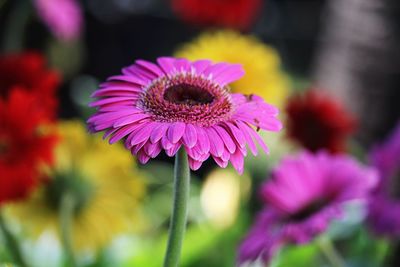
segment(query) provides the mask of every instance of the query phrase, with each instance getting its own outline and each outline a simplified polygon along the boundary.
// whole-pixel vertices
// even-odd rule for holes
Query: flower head
[[[55,36],[61,40],[66,41],[71,41],[77,39],[81,33],[83,26],[83,17],[80,5],[77,0],[35,0],[34,3],[38,13],[40,17],[43,21],[48,27]]]
[[[344,108],[340,103],[324,92],[313,89],[301,95],[297,95],[291,98],[288,103],[286,109],[288,118],[287,125],[287,132],[289,137],[294,140],[307,149],[314,152],[321,149],[325,149],[333,153],[341,152],[346,149],[346,142],[349,136],[355,129],[355,119]]]
[[[239,251],[239,262],[254,261],[260,258],[267,263],[279,248],[286,243],[292,243],[296,244],[307,243],[319,234],[324,232],[333,220],[339,218],[343,212],[344,205],[350,201],[366,202],[368,193],[375,185],[377,181],[377,176],[374,169],[362,166],[350,157],[344,156],[332,156],[323,152],[315,154],[304,152],[296,157],[289,157],[283,160],[279,166],[273,171],[272,179],[266,182],[261,191],[261,195],[266,206],[257,219],[255,224],[242,244]]]
[[[289,92],[289,83],[288,79],[281,70],[281,64],[279,56],[276,50],[260,41],[254,37],[242,34],[229,30],[223,30],[215,32],[207,32],[202,34],[190,43],[185,44],[176,51],[176,56],[186,58],[190,60],[197,60],[207,58],[217,62],[227,62],[232,63],[236,62],[242,64],[246,73],[243,78],[234,82],[230,85],[233,92],[247,94],[255,93],[263,97],[265,101],[281,108]]]
[[[261,0],[230,0],[226,1],[204,0],[171,0],[173,10],[183,19],[194,24],[201,25],[223,26],[241,29],[248,29],[255,20],[256,16],[260,9],[262,2]]]
[[[57,128],[61,139],[56,149],[55,166],[48,171],[50,179],[35,191],[28,200],[12,207],[12,213],[23,223],[28,220],[27,229],[38,235],[47,230],[53,231],[59,235],[59,215],[62,196],[68,192],[73,198],[75,203],[71,229],[73,229],[72,239],[74,247],[80,249],[94,249],[103,246],[117,234],[130,229],[131,225],[141,224],[141,218],[139,208],[140,201],[145,191],[143,174],[137,170],[129,152],[119,145],[113,148],[104,143],[99,136],[95,137],[88,135],[83,124],[77,121],[61,122]]]
[[[123,69],[121,75],[111,77],[92,95],[100,99],[90,104],[98,108],[97,112],[88,121],[90,129],[94,132],[106,130],[105,137],[110,137],[110,143],[114,143],[125,137],[125,147],[131,150],[132,154],[136,155],[141,163],[146,163],[150,158],[154,158],[163,150],[170,156],[174,156],[180,147],[184,147],[189,157],[189,165],[192,170],[197,170],[205,160],[211,156],[222,167],[226,167],[229,160],[239,173],[242,173],[247,144],[254,155],[257,151],[254,138],[267,152],[267,148],[252,126],[266,130],[277,131],[281,128],[281,124],[277,118],[278,110],[255,95],[230,94],[228,84],[240,78],[244,73],[240,66],[223,63],[213,64],[207,60],[202,60],[191,62],[185,59],[159,58],[158,65],[138,59],[135,64]]]
[[[37,106],[38,100],[38,96],[17,87],[15,87],[8,95],[5,99],[0,98],[0,196],[0,205],[6,202],[14,201],[23,199],[27,197],[39,182],[39,173],[41,165],[47,165],[52,162],[53,154],[53,148],[57,140],[56,136],[52,134],[46,134],[41,128],[47,116],[40,107]],[[29,119],[26,118],[29,113]]]
[[[375,232],[380,234],[399,237],[400,235],[400,194],[399,190],[400,172],[400,122],[397,127],[391,135],[381,144],[374,147],[370,154],[370,162],[379,172],[380,180],[377,188],[370,200],[369,213],[369,222]]]
[[[37,95],[37,107],[43,108],[44,115],[48,118],[54,118],[55,116],[57,105],[56,94],[60,79],[58,74],[53,70],[47,68],[45,64],[45,60],[41,54],[34,52],[26,52],[18,54],[9,54],[0,56],[0,97],[6,98],[10,93],[13,88],[17,87],[33,94]]]

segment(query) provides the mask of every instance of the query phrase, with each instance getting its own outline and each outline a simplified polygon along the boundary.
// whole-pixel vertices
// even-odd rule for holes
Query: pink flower
[[[394,238],[400,237],[400,194],[399,190],[400,168],[400,121],[394,130],[384,142],[375,146],[370,153],[370,161],[373,166],[377,168],[380,178],[377,189],[371,197],[369,205],[369,213],[368,220],[370,225],[375,232],[379,234]]]
[[[81,33],[83,26],[83,20],[81,8],[78,2],[74,0],[35,0],[34,3],[38,13],[40,17],[43,21],[49,28],[54,35],[58,38],[64,41],[71,41],[78,38]]]
[[[191,63],[187,60],[163,57],[158,59],[156,64],[142,60],[138,60],[132,65],[123,69],[121,75],[110,77],[92,96],[100,99],[89,105],[98,108],[97,112],[88,121],[90,129],[94,132],[106,130],[105,137],[110,137],[109,142],[114,143],[125,137],[125,147],[131,150],[132,154],[136,155],[141,163],[145,163],[151,158],[155,158],[163,149],[170,158],[183,146],[189,157],[189,165],[192,170],[197,170],[210,155],[220,167],[227,167],[229,160],[239,173],[243,173],[244,158],[247,153],[246,144],[255,156],[257,153],[256,140],[267,154],[268,149],[260,137],[252,126],[269,131],[279,131],[282,127],[280,121],[276,118],[278,114],[278,109],[264,102],[262,98],[254,95],[230,94],[228,84],[242,77],[244,73],[240,65],[233,65],[226,63],[213,64],[208,60],[199,60]]]
[[[377,174],[374,169],[363,166],[348,156],[336,156],[323,152],[312,154],[305,151],[296,157],[286,157],[274,171],[271,179],[262,187],[261,194],[265,207],[239,249],[239,262],[254,261],[258,259],[268,262],[277,250],[286,243],[302,244],[309,242],[316,236],[326,231],[331,222],[342,215],[345,204],[355,200],[365,205],[369,193],[377,183]]]

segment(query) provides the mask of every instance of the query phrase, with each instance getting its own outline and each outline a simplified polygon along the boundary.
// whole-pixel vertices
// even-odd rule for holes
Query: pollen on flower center
[[[222,121],[229,119],[234,110],[234,106],[228,91],[228,87],[223,87],[202,76],[197,76],[187,73],[181,74],[170,77],[162,77],[154,81],[144,92],[137,105],[147,113],[152,115],[154,120],[162,122],[183,122],[201,126],[208,127]]]
[[[212,102],[214,98],[211,94],[202,88],[197,86],[195,86],[188,84],[177,84],[179,85],[174,85],[166,89],[164,95],[164,99],[173,103],[182,104],[194,105],[199,104],[208,104]]]

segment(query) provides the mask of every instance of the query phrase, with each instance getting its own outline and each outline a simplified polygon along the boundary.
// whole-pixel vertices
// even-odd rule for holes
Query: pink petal
[[[234,153],[236,149],[236,146],[231,136],[227,133],[225,129],[218,125],[215,125],[214,128],[217,132],[223,141],[226,147],[230,153]]]
[[[135,123],[141,120],[149,117],[149,115],[142,113],[138,113],[141,111],[137,111],[137,113],[131,115],[115,121],[113,125],[114,128],[124,126],[126,125]]]
[[[228,164],[228,161],[225,161],[218,157],[213,156],[213,158],[218,165],[219,166],[222,168],[226,168]]]
[[[165,134],[168,128],[169,124],[165,123],[158,123],[154,128],[151,133],[150,137],[150,141],[153,143],[155,143],[159,141]]]
[[[168,129],[167,135],[170,141],[175,144],[176,143],[181,139],[185,132],[185,123],[181,122],[177,122],[170,124],[170,125]]]
[[[228,122],[224,123],[227,125],[231,132],[231,134],[234,138],[239,146],[243,148],[246,144],[246,140],[243,134],[233,123]]]
[[[140,66],[147,69],[147,70],[151,71],[158,76],[164,76],[164,74],[159,67],[155,64],[151,62],[143,60],[136,60],[135,63]]]
[[[161,145],[159,142],[155,143],[147,142],[144,146],[143,148],[147,155],[151,157],[151,158],[155,158],[161,151],[162,150]]]
[[[202,163],[201,161],[197,161],[189,157],[188,162],[189,160],[189,165],[192,170],[195,171],[199,169],[201,167]]]
[[[139,129],[132,133],[133,137],[130,141],[130,145],[132,146],[140,143],[149,139],[151,132],[152,128],[153,130],[154,124],[152,123],[147,123],[145,126],[141,127],[139,127]]]
[[[211,61],[209,60],[198,60],[194,62],[193,61],[192,65],[195,69],[197,74],[202,74],[205,69],[209,66],[211,65]]]
[[[174,144],[170,142],[166,135],[164,135],[161,139],[161,144],[163,149],[167,150],[173,147],[174,145]]]
[[[244,168],[244,157],[240,151],[241,150],[236,150],[236,152],[232,154],[231,153],[230,161],[235,169],[237,170],[239,174],[243,174]]]
[[[253,155],[256,156],[258,153],[257,147],[252,138],[249,132],[247,131],[252,131],[252,129],[251,129],[247,126],[241,121],[236,121],[237,125],[242,132],[247,142],[248,146],[250,149]]]
[[[166,154],[171,157],[173,157],[177,152],[181,146],[181,144],[174,144],[171,148],[166,150]]]
[[[141,150],[137,153],[137,157],[139,161],[141,164],[145,164],[149,161],[150,157],[142,150]]]
[[[175,60],[174,58],[168,57],[160,57],[162,58],[158,58],[157,61],[159,65],[166,75],[168,75],[168,76],[176,72],[175,65],[174,67]]]
[[[210,147],[210,141],[207,134],[203,128],[199,127],[196,128],[197,136],[197,142],[196,147],[200,150],[201,154],[205,154],[209,153]]]
[[[117,76],[112,76],[107,79],[107,81],[123,81],[139,85],[144,86],[146,86],[148,83],[148,81],[146,81],[137,77],[133,76],[121,75],[115,75]]]
[[[195,146],[197,141],[197,135],[196,128],[191,124],[187,124],[186,127],[185,132],[182,139],[184,144],[189,148],[191,148]]]
[[[206,130],[210,138],[210,152],[215,156],[219,157],[223,154],[224,148],[224,143],[216,131],[213,127],[208,127],[210,128],[206,128]]]

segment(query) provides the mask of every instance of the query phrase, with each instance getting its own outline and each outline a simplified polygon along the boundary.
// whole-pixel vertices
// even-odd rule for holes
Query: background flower
[[[325,149],[334,153],[346,151],[346,141],[355,130],[355,118],[346,110],[342,104],[324,92],[316,89],[311,89],[303,94],[299,94],[292,97],[287,104],[286,108],[287,116],[287,122],[286,127],[288,137],[310,151],[317,151],[321,149]]]
[[[145,163],[151,158],[155,157],[164,149],[168,156],[174,156],[182,145],[189,155],[189,165],[192,170],[197,170],[206,159],[212,156],[219,166],[226,167],[229,160],[239,173],[243,172],[247,144],[253,154],[258,154],[254,139],[260,144],[267,154],[269,150],[252,126],[265,130],[278,131],[282,128],[280,121],[276,118],[278,114],[278,109],[266,103],[259,97],[254,95],[246,96],[239,94],[229,94],[227,87],[229,83],[240,78],[244,73],[240,65],[233,65],[225,63],[212,64],[210,60],[202,60],[191,62],[185,59],[165,58],[158,58],[158,65],[138,59],[134,64],[122,70],[122,75],[110,77],[92,96],[100,99],[89,105],[99,110],[88,120],[90,129],[94,132],[106,130],[105,137],[110,136],[110,143],[114,143],[126,137],[125,145],[133,154],[137,154],[140,162]]]
[[[225,1],[203,0],[171,0],[173,10],[183,19],[194,24],[223,26],[231,27],[241,29],[247,29],[255,21],[257,13],[259,12],[262,4],[262,0],[229,0]]]
[[[233,92],[247,94],[257,94],[263,97],[265,101],[281,108],[288,95],[290,86],[288,77],[281,71],[281,62],[277,51],[273,48],[263,43],[254,36],[245,35],[229,30],[222,31],[210,32],[203,33],[191,42],[183,45],[175,53],[176,56],[186,58],[190,60],[209,59],[218,62],[241,63],[245,71],[245,74],[242,79],[235,81],[230,85]]]
[[[44,165],[51,164],[53,157],[53,148],[57,140],[56,135],[46,133],[42,123],[46,120],[47,115],[37,104],[39,100],[37,95],[22,89],[15,87],[8,94],[7,98],[0,98],[0,199],[0,204],[6,202],[20,200],[26,198],[29,194],[39,182],[39,174],[40,168]]]
[[[56,160],[55,167],[50,170],[50,179],[32,195],[29,201],[13,206],[13,212],[27,228],[38,234],[48,230],[53,230],[59,233],[59,209],[62,196],[67,192],[71,193],[76,203],[72,224],[73,233],[72,240],[76,248],[98,248],[104,245],[116,235],[142,223],[138,206],[145,191],[142,173],[137,170],[130,154],[122,146],[117,145],[112,148],[103,142],[100,137],[92,137],[87,135],[84,125],[76,121],[59,123],[58,131],[62,139],[56,150]]]
[[[34,0],[35,6],[40,17],[43,21],[49,28],[54,35],[58,38],[64,41],[70,41],[74,40],[78,38],[82,31],[83,25],[83,18],[81,8],[78,1],[72,0]]]
[[[372,165],[376,167],[379,172],[380,178],[377,189],[370,200],[369,219],[370,224],[376,233],[386,235],[392,238],[400,236],[400,194],[399,190],[400,172],[400,124],[398,124],[396,128],[390,136],[383,142],[373,148],[370,154],[370,161]]]
[[[239,249],[239,262],[254,261],[260,258],[267,262],[281,246],[287,243],[303,244],[309,242],[316,236],[326,231],[331,222],[341,216],[346,203],[357,201],[363,203],[367,201],[368,194],[377,183],[377,175],[373,169],[364,166],[347,156],[332,156],[323,152],[315,154],[304,152],[295,157],[287,156],[272,173],[272,180],[266,182],[261,191],[261,196],[266,206],[257,218],[255,223]]]
[[[40,53],[34,52],[24,52],[17,54],[8,54],[0,56],[0,96],[4,98],[10,93],[13,88],[17,87],[20,89],[28,91],[36,95],[37,107],[43,109],[42,114],[43,117],[54,118],[56,114],[56,110],[58,102],[56,97],[57,95],[57,90],[60,83],[60,78],[58,74],[55,70],[46,67],[46,60]]]

